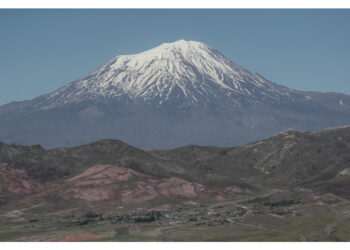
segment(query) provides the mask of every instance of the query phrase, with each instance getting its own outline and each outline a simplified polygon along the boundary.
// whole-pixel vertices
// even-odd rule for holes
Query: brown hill
[[[39,146],[25,146],[0,144],[0,161],[2,162],[0,178],[1,195],[4,197],[21,195],[17,200],[26,196],[27,201],[42,199],[51,201],[69,207],[82,202],[94,206],[100,206],[106,209],[117,206],[132,205],[142,206],[146,204],[153,206],[169,203],[226,199],[247,194],[263,192],[273,189],[307,188],[324,194],[332,193],[345,199],[349,198],[350,131],[350,127],[342,127],[316,132],[300,132],[289,130],[277,134],[267,139],[238,147],[226,148],[189,146],[170,150],[141,150],[115,140],[104,140],[77,147],[46,150]]]

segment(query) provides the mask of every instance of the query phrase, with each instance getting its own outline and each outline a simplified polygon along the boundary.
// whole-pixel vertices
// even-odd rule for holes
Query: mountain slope
[[[339,183],[349,185],[346,178],[349,174],[350,127],[341,127],[315,132],[298,132],[294,130],[288,130],[277,134],[265,140],[237,147],[224,148],[192,146],[183,147],[170,150],[159,150],[145,151],[130,146],[120,141],[110,140],[103,140],[90,144],[72,148],[64,148],[49,150],[45,150],[39,146],[24,146],[0,144],[0,155],[1,163],[8,168],[22,170],[15,172],[21,176],[28,176],[35,183],[45,184],[50,183],[57,183],[80,174],[90,168],[99,165],[111,165],[136,171],[154,178],[167,178],[176,177],[212,188],[226,188],[234,186],[253,191],[269,188],[283,188],[306,187],[324,190],[331,183]],[[336,190],[328,189],[328,192],[334,192],[338,195],[347,197],[347,193],[343,193],[342,189]]]
[[[156,148],[168,148],[191,144],[225,146],[238,145],[267,137],[277,132],[291,127],[300,130],[311,130],[350,123],[350,97],[342,94],[330,93],[304,92],[290,89],[271,82],[259,75],[250,72],[226,58],[219,52],[207,45],[198,42],[181,40],[173,43],[166,43],[147,51],[138,54],[118,56],[88,75],[52,93],[27,101],[8,104],[0,107],[0,140],[11,143],[32,144],[41,144],[46,147],[73,146],[105,138],[117,138],[139,147]]]

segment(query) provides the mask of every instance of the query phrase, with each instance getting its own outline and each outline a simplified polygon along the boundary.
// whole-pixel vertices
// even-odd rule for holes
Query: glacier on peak
[[[230,60],[213,48],[201,42],[180,40],[172,43],[164,43],[156,47],[137,54],[117,56],[88,75],[46,96],[46,100],[52,103],[45,108],[49,108],[69,103],[73,103],[101,98],[117,98],[126,97],[131,100],[137,99],[162,105],[174,99],[183,105],[190,105],[216,102],[220,99],[225,99],[226,103],[230,103],[235,106],[240,106],[239,100],[235,96],[247,96],[277,100],[294,93],[295,91],[273,83],[256,74],[252,73]]]

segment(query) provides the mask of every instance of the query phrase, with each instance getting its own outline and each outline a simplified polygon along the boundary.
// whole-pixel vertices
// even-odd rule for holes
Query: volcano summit
[[[0,107],[0,140],[10,143],[33,144],[41,144],[46,147],[55,147],[79,145],[103,138],[117,138],[138,147],[159,148],[168,148],[191,144],[223,146],[231,146],[258,140],[288,128],[303,130],[315,130],[327,127],[350,124],[350,96],[337,93],[304,92],[291,89],[274,83],[257,74],[252,73],[228,59],[218,51],[203,43],[180,40],[172,43],[164,43],[157,47],[138,54],[118,56],[86,76],[71,83],[56,91],[28,101],[10,103]]]

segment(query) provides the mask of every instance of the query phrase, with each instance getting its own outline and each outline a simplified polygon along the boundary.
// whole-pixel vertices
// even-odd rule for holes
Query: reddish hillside
[[[14,195],[29,193],[33,192],[38,186],[38,184],[34,182],[30,179],[25,171],[18,169],[14,169],[10,167],[5,163],[0,163],[0,193],[3,194],[16,194]]]

